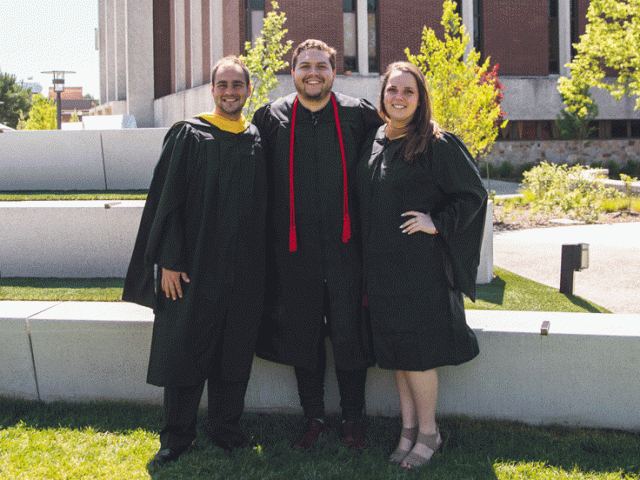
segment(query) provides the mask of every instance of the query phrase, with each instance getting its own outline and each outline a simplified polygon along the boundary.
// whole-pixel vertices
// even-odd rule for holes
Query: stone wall
[[[613,139],[603,140],[596,139],[585,141],[582,147],[581,142],[573,140],[525,141],[497,141],[494,145],[491,152],[483,159],[482,163],[488,161],[496,167],[505,162],[510,162],[517,170],[519,166],[529,163],[537,164],[545,161],[557,164],[573,164],[583,159],[588,166],[599,161],[603,166],[613,160],[623,168],[629,160],[640,162],[640,139]]]

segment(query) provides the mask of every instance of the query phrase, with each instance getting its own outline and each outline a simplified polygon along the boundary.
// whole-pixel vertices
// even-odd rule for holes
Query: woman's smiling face
[[[416,80],[412,74],[398,70],[392,73],[389,77],[384,93],[384,107],[391,123],[395,126],[404,126],[411,122],[419,104],[419,97],[418,88]]]

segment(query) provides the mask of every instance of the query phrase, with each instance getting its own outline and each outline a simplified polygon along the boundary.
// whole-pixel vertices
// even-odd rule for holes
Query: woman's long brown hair
[[[418,106],[409,125],[411,127],[405,138],[403,147],[404,161],[411,164],[416,156],[427,151],[430,142],[433,137],[440,137],[442,130],[432,117],[432,105],[430,96],[426,85],[426,81],[424,75],[417,66],[409,62],[396,62],[389,65],[383,77],[379,101],[380,106],[379,110],[385,121],[390,120],[384,104],[384,94],[390,76],[393,72],[398,71],[409,73],[414,76],[417,84],[419,97]]]

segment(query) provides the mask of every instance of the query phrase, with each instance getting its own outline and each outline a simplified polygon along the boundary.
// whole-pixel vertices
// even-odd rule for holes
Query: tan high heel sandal
[[[436,433],[429,435],[418,433],[415,445],[421,444],[426,446],[428,450],[428,456],[423,456],[418,454],[412,450],[403,460],[401,467],[408,470],[422,467],[428,464],[432,457],[440,448],[442,444],[442,439],[438,428],[436,426]]]
[[[406,439],[411,442],[411,446],[406,450],[400,448],[400,446],[391,454],[389,458],[389,462],[393,464],[400,464],[404,459],[408,455],[415,444],[418,435],[419,427],[418,426],[411,428],[402,428],[401,439]]]

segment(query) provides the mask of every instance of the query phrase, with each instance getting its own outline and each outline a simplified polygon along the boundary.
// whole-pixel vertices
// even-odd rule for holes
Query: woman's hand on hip
[[[414,211],[408,211],[402,214],[402,217],[411,217],[400,226],[403,233],[412,234],[420,231],[429,234],[437,234],[437,230],[429,213],[425,213]]]

